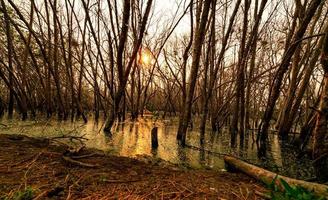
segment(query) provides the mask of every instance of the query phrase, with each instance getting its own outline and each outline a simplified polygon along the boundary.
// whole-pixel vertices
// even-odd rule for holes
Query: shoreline
[[[72,157],[79,162],[78,164],[64,159],[69,147],[64,144],[55,144],[44,138],[36,138],[20,135],[10,135],[0,134],[0,199],[6,197],[10,199],[16,194],[28,188],[32,190],[34,199],[117,199],[125,198],[130,199],[149,199],[164,198],[162,199],[182,198],[195,199],[200,198],[215,199],[219,198],[232,199],[236,198],[257,199],[261,199],[256,193],[262,193],[266,191],[264,187],[254,179],[240,173],[221,172],[212,170],[202,169],[183,169],[172,166],[154,162],[148,163],[132,158],[109,155],[105,154],[98,150],[85,148]],[[80,163],[88,164],[90,166],[83,166]]]

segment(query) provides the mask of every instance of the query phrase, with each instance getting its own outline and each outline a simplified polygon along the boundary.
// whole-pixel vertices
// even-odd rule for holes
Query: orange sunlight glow
[[[138,62],[139,64],[144,66],[148,66],[152,64],[153,64],[154,60],[153,56],[150,50],[145,48],[143,48],[139,51]]]

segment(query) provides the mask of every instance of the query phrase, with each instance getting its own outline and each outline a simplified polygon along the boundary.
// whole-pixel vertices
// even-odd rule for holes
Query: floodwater
[[[134,122],[128,121],[121,123],[115,124],[111,134],[106,134],[102,131],[104,123],[102,120],[97,123],[91,120],[86,124],[79,121],[73,123],[69,121],[59,122],[55,120],[26,121],[14,120],[4,120],[0,121],[0,134],[22,134],[37,137],[52,137],[66,135],[82,136],[88,139],[85,144],[89,147],[100,149],[115,155],[138,158],[143,157],[161,159],[180,166],[196,168],[210,168],[214,170],[224,170],[223,154],[229,154],[239,157],[249,162],[263,167],[281,174],[300,179],[306,179],[313,178],[313,170],[309,158],[296,159],[297,152],[288,146],[283,146],[279,140],[277,135],[271,134],[269,140],[267,159],[259,159],[257,155],[257,148],[254,139],[257,137],[251,132],[245,136],[245,140],[242,144],[237,138],[237,144],[232,148],[230,144],[230,136],[227,131],[222,131],[218,133],[213,133],[207,128],[205,138],[205,144],[200,147],[199,140],[199,134],[196,123],[193,130],[189,130],[187,136],[187,143],[189,147],[183,148],[179,147],[176,140],[176,135],[178,126],[177,119],[159,120],[155,122],[150,118],[141,118]],[[151,145],[151,131],[154,126],[158,127],[158,136],[159,146],[156,150],[152,150]]]

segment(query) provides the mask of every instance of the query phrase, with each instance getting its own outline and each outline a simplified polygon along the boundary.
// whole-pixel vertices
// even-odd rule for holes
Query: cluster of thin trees
[[[195,117],[200,120],[201,143],[203,143],[207,123],[215,132],[225,126],[229,127],[233,144],[239,135],[241,142],[249,130],[257,130],[257,140],[260,154],[264,154],[269,131],[275,130],[286,141],[290,132],[298,132],[297,145],[302,151],[313,139],[313,157],[322,177],[328,180],[328,171],[323,175],[321,170],[328,166],[328,129],[327,125],[328,111],[328,2],[324,0],[274,0],[189,0],[173,2],[170,16],[155,11],[158,0],[109,0],[105,1],[93,0],[31,0],[27,1],[7,0],[0,0],[0,114],[7,112],[10,118],[16,111],[22,119],[33,118],[39,115],[73,120],[81,118],[86,122],[92,112],[96,120],[103,114],[106,119],[105,131],[110,131],[116,120],[124,120],[127,116],[136,119],[147,111],[158,112],[164,117],[177,114],[180,118],[177,139],[181,145],[185,145],[187,130]]]

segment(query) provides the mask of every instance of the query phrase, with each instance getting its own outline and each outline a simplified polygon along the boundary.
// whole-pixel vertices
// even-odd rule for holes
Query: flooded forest
[[[107,0],[0,0],[0,200],[59,199],[293,199],[328,199],[328,0]]]

